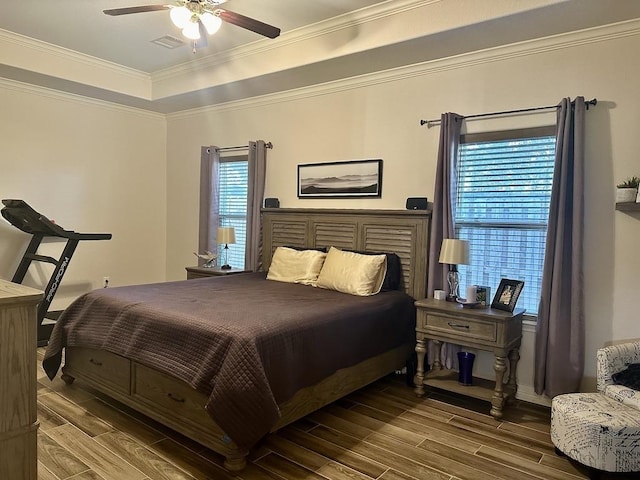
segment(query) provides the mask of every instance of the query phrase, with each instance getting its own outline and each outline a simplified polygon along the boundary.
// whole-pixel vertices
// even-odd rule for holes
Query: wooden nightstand
[[[222,276],[234,274],[245,273],[249,272],[250,270],[235,268],[224,270],[219,267],[206,268],[206,267],[193,266],[191,267],[185,267],[187,274],[187,279],[193,279],[214,276]]]
[[[496,420],[501,418],[505,402],[510,398],[514,398],[517,390],[516,372],[522,335],[522,325],[523,309],[517,309],[512,313],[495,309],[463,308],[460,304],[430,299],[423,299],[415,302],[417,309],[416,339],[417,367],[415,392],[419,396],[424,395],[424,384],[490,401],[492,405],[490,413]],[[440,350],[442,341],[494,353],[495,382],[474,377],[473,384],[469,386],[458,384],[458,372],[444,369],[440,361]],[[433,340],[436,348],[432,370],[425,374],[424,367],[427,340]],[[507,369],[507,357],[509,362],[509,374],[506,384],[503,377]]]

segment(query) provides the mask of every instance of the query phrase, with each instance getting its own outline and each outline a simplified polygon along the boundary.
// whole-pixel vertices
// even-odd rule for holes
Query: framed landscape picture
[[[505,279],[503,278],[500,283],[492,302],[491,307],[497,309],[513,312],[519,296],[524,285],[524,281]]]
[[[381,197],[382,175],[382,160],[377,158],[372,160],[358,160],[298,165],[298,198],[343,198],[366,197]]]

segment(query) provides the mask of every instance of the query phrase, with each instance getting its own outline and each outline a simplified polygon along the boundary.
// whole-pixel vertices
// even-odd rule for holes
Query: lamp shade
[[[203,24],[208,34],[211,35],[215,34],[219,29],[221,27],[222,21],[219,17],[208,12],[204,12],[200,17],[200,20]]]
[[[221,244],[232,244],[236,242],[235,237],[235,232],[234,227],[218,227],[217,232],[217,242]]]
[[[465,240],[453,239],[443,239],[439,259],[439,263],[454,265],[465,264],[469,264],[469,242]]]
[[[196,22],[192,21],[188,22],[186,26],[183,28],[182,33],[186,38],[193,40],[197,40],[201,38],[200,31],[200,26],[198,21],[196,18]]]
[[[186,27],[190,21],[192,16],[192,12],[185,6],[175,7],[171,8],[170,12],[170,17],[172,21],[177,27],[182,28]]]

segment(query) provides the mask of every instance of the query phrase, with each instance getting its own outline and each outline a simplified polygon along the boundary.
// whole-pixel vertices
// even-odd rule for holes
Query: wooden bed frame
[[[426,296],[428,238],[430,211],[270,209],[263,209],[263,270],[268,270],[273,252],[278,246],[319,247],[334,246],[347,249],[397,253],[402,262],[404,290],[417,300]],[[110,352],[88,348],[68,347],[65,351],[65,363],[62,378],[69,385],[77,378],[92,387],[200,443],[225,457],[224,465],[230,472],[245,468],[248,451],[240,449],[216,424],[204,408],[207,397],[176,378]],[[411,343],[366,360],[354,366],[340,370],[319,383],[300,390],[288,401],[280,406],[281,417],[272,432],[402,367],[415,347]]]

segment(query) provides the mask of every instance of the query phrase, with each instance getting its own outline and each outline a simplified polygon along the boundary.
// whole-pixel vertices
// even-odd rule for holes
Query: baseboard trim
[[[544,395],[539,395],[535,393],[535,388],[531,385],[526,385],[518,384],[518,388],[516,394],[516,399],[528,402],[533,404],[550,407],[551,405],[551,399]],[[491,381],[495,381],[495,378],[488,378],[481,375],[478,375],[479,378],[483,378]]]
[[[523,385],[518,385],[518,389],[516,395],[516,399],[539,405],[550,407],[551,405],[551,400],[547,396],[541,395],[536,394],[533,386]]]

